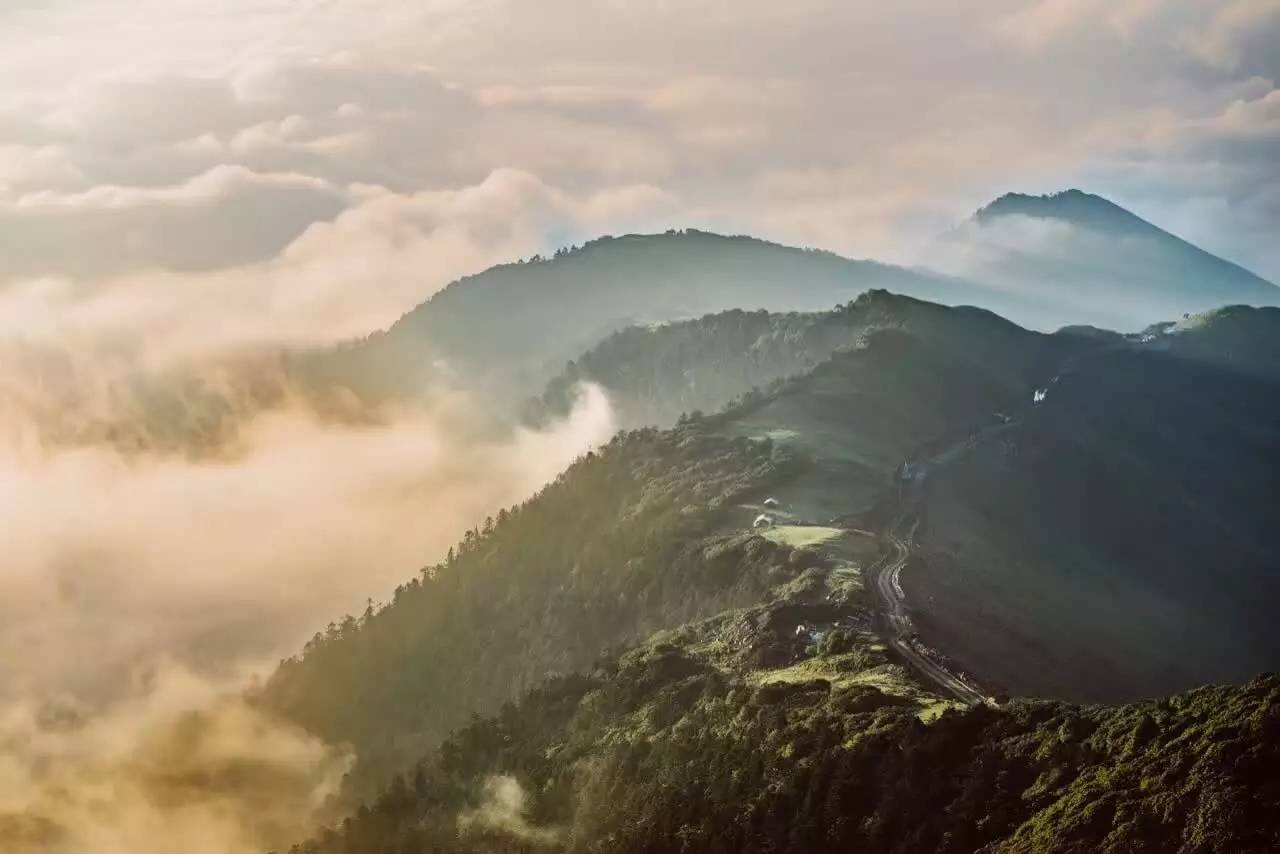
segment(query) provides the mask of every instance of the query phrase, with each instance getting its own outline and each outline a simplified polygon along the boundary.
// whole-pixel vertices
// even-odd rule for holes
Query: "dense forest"
[[[674,429],[631,429],[580,460],[536,496],[471,530],[448,555],[397,590],[391,602],[331,625],[274,674],[255,700],[360,757],[347,788],[351,818],[294,848],[304,854],[405,854],[422,851],[710,852],[893,851],[1266,851],[1280,844],[1280,786],[1266,770],[1280,758],[1280,683],[1273,677],[1122,706],[1086,707],[1045,700],[966,708],[931,689],[882,640],[865,576],[889,546],[873,532],[908,510],[921,521],[906,582],[927,642],[942,636],[948,655],[964,651],[931,616],[951,606],[991,632],[1008,613],[1053,614],[1071,583],[1092,590],[1099,577],[1072,570],[1072,556],[1116,544],[1140,525],[1166,534],[1156,553],[1168,556],[1214,534],[1191,525],[1180,497],[1195,492],[1239,505],[1206,453],[1204,437],[1235,424],[1232,453],[1257,456],[1274,435],[1271,404],[1252,393],[1268,381],[1224,370],[1220,360],[1085,330],[1039,335],[978,309],[950,309],[874,291],[827,315],[728,314],[615,336],[585,362],[590,372],[552,386],[544,405],[582,378],[614,384],[610,392],[678,399],[690,369],[724,377],[722,393],[753,379],[760,365],[798,364],[831,343],[829,357],[799,375],[749,389],[716,414],[683,414]],[[1115,501],[1141,511],[1117,526],[1095,518],[1043,558],[1044,585],[1003,598],[967,577],[1049,504],[1041,486],[1103,513]],[[1208,617],[1253,612],[1230,606],[1250,584],[1224,575],[1166,574],[1161,592],[1227,603]],[[1001,642],[1033,667],[1069,645],[1032,626]],[[1126,555],[1100,590],[1120,591],[1119,607],[1146,608],[1135,582],[1149,565]],[[1118,622],[1110,661],[1141,660],[1141,643]],[[1198,403],[1179,435],[1163,429],[1160,416]],[[1253,535],[1270,517],[1260,504],[1232,521]],[[717,369],[764,348],[775,355],[737,374]],[[905,492],[897,486],[903,460],[929,475]],[[1094,484],[1095,493],[1067,491],[1063,477]],[[1144,483],[1167,498],[1139,501]],[[961,521],[968,540],[957,550],[954,533]]]
[[[871,335],[889,332],[904,332],[985,374],[996,374],[1001,382],[1028,383],[1047,364],[1093,345],[1077,335],[1041,335],[1021,328],[989,312],[969,307],[951,308],[881,290],[871,290],[827,312],[775,313],[734,310],[674,323],[629,327],[613,334],[569,364],[528,409],[535,423],[568,412],[581,383],[598,383],[609,396],[620,424],[626,427],[673,424],[681,414],[696,411],[715,412],[730,402],[777,388],[783,381],[802,377],[841,351],[864,348]]]
[[[654,631],[758,601],[767,589],[796,572],[780,544],[745,534],[757,512],[742,505],[799,480],[830,462],[805,441],[772,441],[769,421],[779,410],[805,430],[844,429],[856,444],[879,447],[880,468],[863,468],[857,475],[857,488],[875,492],[888,488],[893,466],[913,446],[967,429],[970,423],[990,418],[991,407],[1021,397],[1046,348],[1056,352],[1058,340],[1027,332],[983,311],[949,309],[877,292],[847,306],[825,324],[875,329],[868,342],[769,394],[754,393],[716,417],[690,416],[673,430],[643,429],[621,433],[607,446],[577,462],[538,495],[471,530],[445,559],[398,589],[391,602],[329,626],[274,673],[258,700],[328,740],[351,743],[361,758],[360,780],[371,780],[435,744],[473,712],[486,713],[549,674],[578,672],[611,646],[633,643]],[[1018,356],[1019,344],[1036,356]]]
[[[799,464],[771,443],[714,437],[692,424],[673,431],[642,430],[618,435],[610,444],[578,461],[534,498],[469,531],[443,562],[423,569],[420,576],[401,586],[387,605],[331,625],[273,675],[258,700],[327,739],[352,743],[361,757],[361,778],[374,779],[435,743],[472,714],[486,712],[552,673],[569,673],[588,667],[602,650],[728,607],[755,601],[779,574],[794,574],[779,546],[739,534],[751,513],[734,505],[763,491]],[[721,531],[723,522],[736,514],[738,523]]]
[[[1126,707],[1081,707],[1045,701],[1015,701],[998,710],[983,707],[924,716],[917,704],[865,684],[842,685],[827,679],[763,681],[716,668],[700,650],[697,631],[682,636],[684,644],[654,643],[600,665],[589,675],[551,679],[492,717],[475,720],[340,826],[294,848],[295,854],[407,854],[426,851],[771,852],[790,854],[822,850],[893,852],[1264,852],[1280,846],[1280,680],[1265,676],[1240,687],[1210,688]]]

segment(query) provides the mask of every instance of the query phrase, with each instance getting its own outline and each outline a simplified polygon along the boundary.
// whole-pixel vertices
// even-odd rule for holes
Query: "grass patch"
[[[794,548],[803,548],[819,545],[844,535],[844,530],[840,528],[806,525],[786,525],[769,528],[762,532],[762,536],[774,542]]]
[[[876,688],[885,694],[920,701],[927,697],[931,702],[934,698],[930,695],[926,694],[905,669],[895,664],[886,664],[858,672],[843,684],[864,685]]]
[[[755,671],[748,675],[749,681],[759,685],[782,683],[803,683],[818,679],[828,680],[834,688],[862,686],[875,688],[884,694],[914,701],[922,706],[922,714],[927,712],[935,717],[945,711],[941,706],[934,711],[933,706],[952,703],[927,692],[899,665],[886,663],[868,667],[865,654],[856,651],[838,655],[814,656],[803,659],[788,667],[771,670]]]
[[[927,724],[933,722],[948,710],[964,711],[968,708],[965,704],[949,699],[940,699],[925,703],[917,714],[917,718]]]

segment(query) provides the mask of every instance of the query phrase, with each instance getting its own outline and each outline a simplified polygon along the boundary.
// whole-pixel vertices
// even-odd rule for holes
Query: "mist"
[[[393,404],[367,405],[348,389],[302,388],[287,367],[299,330],[283,323],[280,341],[263,343],[272,314],[223,312],[195,349],[170,325],[171,338],[147,335],[154,305],[173,301],[155,278],[114,296],[115,311],[97,311],[109,289],[67,299],[73,311],[49,315],[48,327],[10,325],[0,337],[0,513],[5,520],[0,593],[0,836],[17,852],[162,852],[178,841],[198,854],[238,854],[289,845],[326,819],[341,777],[355,757],[245,703],[244,691],[326,625],[386,597],[491,513],[522,500],[614,430],[610,407],[599,389],[588,388],[569,417],[537,430],[507,423],[493,413],[493,402],[440,380]],[[319,320],[306,330],[305,340],[336,340],[346,328]],[[9,304],[33,295],[8,292]],[[258,299],[273,297],[268,279]]]
[[[199,854],[260,851],[287,844],[325,815],[352,758],[343,751],[323,744],[299,729],[262,714],[236,694],[233,680],[215,683],[167,662],[136,671],[125,696],[105,707],[87,708],[68,700],[58,703],[27,701],[7,704],[0,713],[0,836],[10,854],[160,854],[177,850]]]

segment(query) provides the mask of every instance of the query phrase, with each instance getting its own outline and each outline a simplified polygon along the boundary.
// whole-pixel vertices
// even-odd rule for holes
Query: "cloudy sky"
[[[912,251],[925,239],[1004,190],[1045,191],[1076,185],[1097,192],[1274,280],[1280,275],[1280,90],[1280,0],[986,0],[951,4],[740,0],[222,0],[140,0],[123,6],[85,0],[28,0],[0,13],[0,288],[19,293],[29,329],[102,292],[148,293],[148,324],[171,327],[196,306],[234,306],[236,336],[333,337],[380,326],[461,272],[602,232],[690,225],[749,232],[856,255],[926,262]],[[255,311],[270,331],[240,321]],[[93,317],[114,311],[110,302],[92,306]]]

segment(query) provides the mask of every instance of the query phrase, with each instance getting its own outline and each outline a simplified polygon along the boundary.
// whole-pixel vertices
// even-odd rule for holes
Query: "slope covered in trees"
[[[997,369],[1002,361],[1014,369],[1028,358],[1043,360],[1046,354],[1087,348],[1090,343],[1067,336],[1050,338],[1031,333],[982,309],[949,307],[873,289],[846,304],[824,312],[774,314],[734,310],[687,321],[648,326],[631,326],[614,334],[570,363],[530,408],[535,420],[568,413],[579,385],[590,381],[606,391],[622,426],[670,425],[682,414],[695,411],[714,412],[735,400],[760,397],[763,391],[773,391],[783,380],[803,376],[838,352],[860,348],[877,332],[905,332],[969,363],[981,363],[977,373]]]
[[[1280,844],[1280,787],[1272,770],[1280,760],[1280,681],[1270,676],[1233,688],[1207,688],[1153,702],[1113,708],[1030,701],[922,716],[917,704],[868,684],[842,684],[826,679],[770,681],[769,671],[739,672],[716,665],[714,632],[696,626],[604,663],[588,676],[566,677],[544,684],[493,717],[472,722],[344,824],[294,848],[298,854],[364,854],[419,851],[752,852],[870,851],[875,852],[1264,852]]]
[[[1157,324],[1148,329],[1140,336],[1150,349],[1164,350],[1180,357],[1209,363],[1241,373],[1280,380],[1280,308],[1269,307],[1257,308],[1241,305],[1234,305],[1186,317],[1180,321]]]
[[[448,558],[397,589],[392,603],[331,625],[311,641],[297,658],[284,661],[258,700],[328,740],[353,744],[360,757],[362,779],[374,779],[437,741],[473,713],[489,711],[549,674],[584,669],[605,649],[760,596],[764,588],[797,571],[774,544],[721,531],[726,517],[750,518],[737,504],[783,478],[797,464],[767,442],[716,438],[692,427],[664,433],[651,430],[620,434],[607,446],[579,461],[534,498],[469,532]]]
[[[847,259],[828,252],[792,248],[748,237],[730,237],[690,229],[659,234],[601,238],[546,258],[499,266],[453,283],[402,318],[390,329],[368,339],[333,368],[360,382],[413,385],[428,370],[441,371],[472,386],[498,390],[500,399],[521,399],[553,378],[564,365],[614,332],[631,325],[690,319],[725,310],[817,311],[844,304],[866,289],[883,288],[949,304],[978,304],[1007,313],[1029,310],[1017,297],[970,281],[868,261]]]
[[[1117,697],[1228,677],[1242,679],[1274,662],[1274,579],[1265,538],[1277,520],[1265,497],[1279,441],[1271,382],[1120,335],[1031,333],[981,309],[949,309],[876,291],[827,316],[726,315],[699,321],[723,340],[681,349],[687,326],[641,344],[641,364],[681,363],[714,372],[777,331],[799,330],[799,340],[853,340],[807,372],[743,396],[719,414],[682,418],[675,430],[632,430],[576,464],[533,500],[468,534],[451,556],[399,590],[392,603],[330,627],[276,673],[257,700],[331,741],[352,743],[361,759],[353,792],[363,793],[420,756],[427,757],[375,803],[304,851],[511,850],[745,850],[1267,850],[1276,828],[1261,816],[1278,796],[1260,777],[1275,748],[1275,680],[1122,708],[1084,709],[1046,702],[951,713],[877,639],[863,576],[879,548],[866,532],[905,512],[920,517],[917,557],[902,577],[926,642],[941,647],[964,669],[1021,693],[1028,672],[1062,676],[1045,690],[1070,697],[1127,686]],[[1194,632],[1152,634],[1171,602],[1193,616]],[[647,377],[632,387],[663,390],[679,370]],[[786,525],[763,533],[750,527],[761,511]]]
[[[575,465],[532,500],[468,535],[448,559],[398,590],[392,603],[329,627],[271,677],[260,701],[328,740],[354,744],[370,779],[437,741],[472,713],[490,710],[548,674],[586,668],[602,650],[728,607],[756,603],[771,588],[806,569],[804,560],[792,565],[785,547],[746,533],[766,492],[776,493],[809,521],[812,492],[827,490],[830,515],[850,515],[891,487],[893,467],[915,447],[943,440],[989,420],[993,409],[1024,396],[1044,368],[1036,363],[1065,342],[1020,329],[986,312],[951,310],[878,292],[848,308],[877,329],[861,345],[767,395],[752,396],[720,416],[689,420],[670,432],[648,429],[627,433]]]

